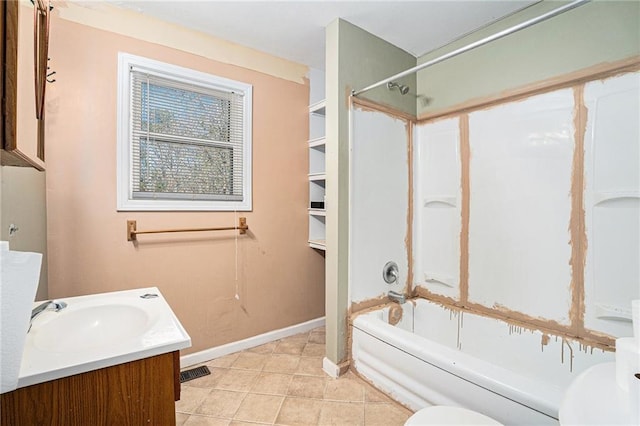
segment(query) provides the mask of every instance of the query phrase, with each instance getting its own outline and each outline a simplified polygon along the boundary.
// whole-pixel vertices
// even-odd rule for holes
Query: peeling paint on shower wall
[[[417,125],[415,133],[416,152],[413,167],[415,175],[415,219],[413,256],[414,266],[414,282],[420,283],[434,293],[460,300],[461,242],[460,236],[461,230],[462,193],[460,173],[460,119],[456,117],[438,121],[428,125]]]
[[[512,102],[486,110],[469,113],[469,138],[471,150],[470,171],[469,262],[469,301],[488,307],[501,305],[530,316],[544,318],[564,324],[569,323],[571,269],[568,264],[572,254],[568,229],[571,217],[571,176],[574,147],[573,110],[573,92],[566,89],[532,97],[519,102]]]
[[[366,108],[354,108],[352,112],[352,139],[350,173],[351,177],[350,234],[350,303],[356,303],[383,297],[390,290],[402,293],[409,279],[409,263],[406,239],[409,227],[407,221],[409,201],[409,163],[407,120],[385,113]],[[400,275],[396,283],[388,284],[382,278],[382,269],[387,261],[395,261],[398,265]]]
[[[584,232],[584,225],[579,225],[585,214],[581,198],[584,185],[579,179],[582,175],[582,139],[585,134],[585,125],[589,128],[594,125],[587,123],[586,113],[581,96],[582,85],[600,87],[626,78],[627,86],[609,89],[620,98],[627,96],[631,104],[610,104],[610,111],[624,111],[624,113],[615,113],[610,117],[600,109],[594,107],[589,110],[595,117],[609,117],[604,119],[617,124],[613,125],[609,124],[612,128],[623,129],[613,140],[621,141],[626,148],[609,151],[622,156],[617,160],[600,152],[600,159],[608,157],[607,164],[626,164],[615,169],[618,176],[626,176],[627,184],[640,181],[633,173],[640,169],[638,138],[631,135],[640,127],[638,123],[638,107],[637,93],[640,87],[640,74],[628,72],[637,68],[640,58],[609,65],[608,70],[597,67],[591,70],[594,74],[589,77],[589,69],[576,72],[576,80],[570,91],[573,101],[572,116],[573,126],[576,130],[571,136],[575,141],[572,158],[567,167],[571,169],[571,198],[571,223],[567,227],[571,232],[571,262],[576,273],[572,278],[571,286],[565,285],[565,290],[571,297],[571,312],[569,316],[572,322],[554,320],[542,315],[524,312],[510,304],[500,303],[481,303],[454,299],[437,295],[427,288],[417,287],[417,294],[439,302],[445,305],[500,319],[510,324],[520,324],[529,329],[536,329],[552,334],[560,334],[587,347],[592,346],[611,349],[612,341],[610,336],[605,336],[603,328],[583,327],[582,317],[584,310],[580,297],[576,297],[583,287],[587,295],[591,293],[595,298],[594,285],[584,287],[580,281],[584,266],[584,251],[587,247]],[[633,238],[640,233],[634,230],[634,224],[640,223],[640,208],[635,207],[635,211],[628,216],[626,222],[619,220],[615,222],[621,231],[616,239],[623,238],[626,244],[624,249],[609,245],[604,253],[611,253],[618,259],[634,270],[627,270],[626,275],[615,281],[619,287],[618,291],[611,290],[609,300],[615,302],[601,303],[600,308],[591,311],[598,311],[601,318],[608,319],[608,325],[618,327],[616,332],[609,331],[610,335],[621,336],[630,333],[629,324],[622,321],[625,309],[631,299],[640,297],[638,286],[632,283],[640,277],[637,262],[630,260],[636,253],[640,253],[638,238]],[[631,211],[635,197],[637,203],[637,190],[616,190],[614,198],[624,201],[619,205],[626,208],[602,211]],[[603,298],[602,289],[612,288],[607,282],[606,277],[600,277],[599,281],[601,290],[598,297]],[[552,86],[546,90],[552,95],[559,92]],[[521,286],[521,280],[514,280],[512,285]],[[602,141],[612,139],[601,134]],[[588,154],[591,146],[587,144],[584,148]],[[586,193],[596,192],[587,186]],[[606,259],[602,251],[600,249],[600,259]],[[611,102],[614,97],[607,95],[606,99]],[[600,132],[606,127],[601,124],[598,128]],[[586,161],[585,166],[589,171],[590,162]],[[587,135],[593,134],[593,130],[586,130]],[[596,118],[590,118],[591,122],[595,122]],[[505,103],[511,106],[514,102]],[[616,317],[621,320],[612,321]],[[562,285],[557,288],[562,291]],[[565,81],[565,85],[572,84]],[[634,161],[634,165],[627,164]]]

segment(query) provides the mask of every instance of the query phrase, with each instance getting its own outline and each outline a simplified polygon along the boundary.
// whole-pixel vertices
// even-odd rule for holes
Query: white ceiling
[[[117,6],[132,9],[147,15],[207,33],[211,35],[319,69],[324,69],[324,28],[337,17],[342,18],[395,45],[416,56],[429,52],[477,29],[539,1],[537,0],[491,0],[460,1],[454,0],[428,1],[317,1],[309,0],[287,1],[260,1],[126,0],[106,0]]]

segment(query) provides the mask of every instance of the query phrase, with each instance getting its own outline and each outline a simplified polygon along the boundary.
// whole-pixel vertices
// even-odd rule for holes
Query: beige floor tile
[[[365,425],[370,426],[380,425],[381,426],[392,426],[396,425],[400,426],[403,425],[412,413],[408,410],[396,404],[389,404],[374,403],[370,404],[365,404]]]
[[[240,352],[229,354],[222,357],[211,360],[206,363],[207,367],[208,366],[227,368],[231,366],[239,356]]]
[[[261,371],[268,358],[268,354],[264,354],[249,352],[242,352],[238,357],[232,365],[232,368],[247,369],[252,370],[256,370]]]
[[[195,379],[185,382],[188,386],[204,388],[213,388],[218,383],[222,376],[226,373],[227,369],[208,366],[211,374]]]
[[[324,332],[320,333],[321,332],[312,332],[309,337],[308,343],[312,343],[325,344],[326,342],[326,337]]]
[[[301,355],[304,349],[306,344],[306,340],[302,341],[290,340],[284,340],[280,341],[274,350],[274,353],[283,354],[297,355]]]
[[[271,342],[255,347],[245,350],[248,352],[266,354],[271,354],[276,346],[277,346],[277,342]]]
[[[195,387],[188,386],[183,384],[181,387],[180,401],[176,401],[175,407],[177,412],[188,413],[193,413],[197,409],[204,399],[208,396],[212,389],[210,389]]]
[[[217,389],[241,391],[247,392],[252,386],[260,373],[259,371],[252,370],[232,369],[228,369],[226,373],[221,377],[215,387]]]
[[[203,363],[210,368],[212,374],[182,384],[182,399],[176,403],[176,422],[178,426],[199,425],[249,426],[274,424],[311,426],[316,425],[382,425],[387,426],[402,425],[413,413],[350,371],[338,379],[329,379],[321,368],[325,349],[325,331],[322,327],[313,330]]]
[[[281,340],[298,341],[308,341],[309,336],[311,332],[310,330],[309,332],[301,333],[291,336],[287,337]]]
[[[245,397],[247,393],[214,389],[203,401],[196,411],[196,414],[202,414],[230,419],[234,416],[241,403]]]
[[[301,357],[297,369],[296,374],[308,375],[322,377],[328,377],[322,368],[323,357]]]
[[[293,377],[288,389],[287,394],[291,396],[310,398],[322,399],[324,394],[326,379],[321,377],[305,376],[299,376],[297,375]]]
[[[221,418],[202,416],[197,415],[193,414],[195,415],[191,415],[184,425],[187,426],[228,426],[231,420]]]
[[[292,355],[284,354],[272,354],[267,361],[264,366],[263,371],[280,373],[287,374],[293,374],[297,369],[300,357]]]
[[[284,399],[284,396],[250,394],[249,394],[248,394],[243,401],[235,415],[234,420],[265,423],[272,424],[275,420]]]
[[[176,426],[181,426],[186,422],[190,415],[186,413],[182,413],[176,412]]]
[[[323,357],[325,354],[325,344],[313,343],[307,343],[304,348],[303,353],[302,351],[302,356],[316,357],[320,356]]]
[[[330,379],[325,389],[324,399],[327,400],[362,402],[364,401],[364,384],[360,379],[343,376],[337,379]]]
[[[346,402],[324,401],[318,425],[332,425],[347,426],[364,425],[364,403]]]
[[[276,419],[275,424],[297,426],[305,426],[316,425],[319,420],[322,407],[322,401],[302,398],[286,397]]]
[[[394,403],[394,401],[388,396],[374,387],[368,384],[364,384],[365,396],[365,402],[378,403]]]
[[[293,376],[288,374],[262,372],[257,378],[250,391],[251,393],[278,395],[286,395]]]

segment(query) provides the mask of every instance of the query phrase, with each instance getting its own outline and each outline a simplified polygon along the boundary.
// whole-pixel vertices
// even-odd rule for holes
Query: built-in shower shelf
[[[309,208],[308,210],[310,215],[317,216],[326,216],[326,211],[323,209],[319,209]]]
[[[454,196],[446,196],[442,195],[440,196],[434,196],[426,197],[423,202],[424,207],[440,207],[444,206],[449,207],[457,207],[457,198]]]
[[[594,205],[599,205],[607,203],[615,202],[636,201],[640,200],[640,191],[612,191],[610,192],[594,192],[593,197],[593,201]]]

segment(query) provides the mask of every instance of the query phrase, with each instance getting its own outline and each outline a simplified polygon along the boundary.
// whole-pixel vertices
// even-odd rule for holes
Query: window
[[[252,86],[247,84],[120,52],[119,58],[118,103],[118,210],[126,211],[183,210],[251,210],[251,132]]]

